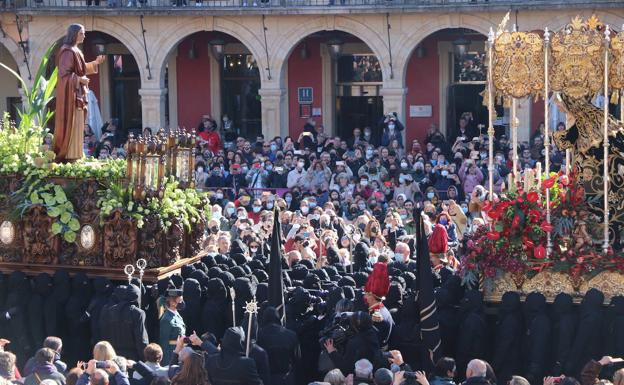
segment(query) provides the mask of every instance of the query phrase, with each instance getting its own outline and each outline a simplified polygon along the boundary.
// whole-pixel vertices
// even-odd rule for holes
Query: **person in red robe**
[[[67,34],[57,55],[58,77],[56,92],[55,130],[53,146],[57,162],[73,161],[83,157],[84,130],[87,108],[87,98],[89,79],[87,75],[98,73],[98,65],[104,62],[105,56],[101,55],[91,62],[86,63],[82,53],[78,47],[85,39],[85,28],[79,24],[72,24],[68,27]]]

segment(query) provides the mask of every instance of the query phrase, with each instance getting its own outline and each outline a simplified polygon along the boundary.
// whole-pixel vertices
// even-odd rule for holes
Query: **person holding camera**
[[[351,314],[349,319],[350,323],[350,328],[353,334],[346,342],[344,347],[340,352],[334,344],[334,339],[330,338],[326,339],[323,344],[328,353],[333,364],[344,373],[348,373],[352,371],[356,362],[362,359],[366,359],[371,362],[381,362],[383,357],[376,330],[373,326],[373,322],[372,317],[366,312],[358,311]]]
[[[110,382],[110,376],[113,376],[116,385],[128,385],[130,384],[127,376],[121,371],[116,363],[112,360],[100,361],[93,359],[89,361],[85,370],[79,378],[76,385],[108,385]]]

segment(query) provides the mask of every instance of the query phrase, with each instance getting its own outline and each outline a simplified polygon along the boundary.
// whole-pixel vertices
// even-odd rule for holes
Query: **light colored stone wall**
[[[108,16],[82,15],[49,16],[38,14],[29,16],[25,30],[30,46],[29,65],[34,69],[47,48],[64,35],[66,27],[71,23],[78,22],[84,24],[87,31],[96,30],[107,33],[122,42],[134,56],[140,68],[142,85],[143,126],[158,127],[165,125],[165,97],[167,91],[164,79],[166,63],[180,41],[190,34],[200,31],[220,31],[235,37],[245,45],[257,60],[261,78],[262,116],[265,134],[270,136],[287,132],[288,116],[285,96],[287,87],[285,71],[287,60],[291,52],[303,38],[318,31],[335,30],[347,32],[363,40],[378,58],[382,67],[385,111],[397,111],[403,120],[405,116],[406,69],[412,53],[419,42],[432,33],[447,28],[469,28],[484,34],[496,27],[504,15],[503,11],[460,13],[409,12],[393,13],[389,15],[392,61],[389,53],[386,13],[304,14],[266,15],[264,20],[268,44],[265,48],[263,32],[263,18],[261,14],[247,15],[239,13],[225,16],[148,14],[143,19],[146,35],[146,56],[139,15]],[[603,21],[619,30],[624,22],[624,7],[603,10],[583,9],[524,10],[519,13],[518,22],[521,30],[549,29],[558,30],[577,14],[587,18],[594,13]],[[1,17],[3,27],[7,34],[6,38],[0,37],[0,41],[8,50],[19,65],[19,70],[24,72],[23,57],[19,48],[14,15],[5,12]],[[393,69],[391,77],[390,61]]]

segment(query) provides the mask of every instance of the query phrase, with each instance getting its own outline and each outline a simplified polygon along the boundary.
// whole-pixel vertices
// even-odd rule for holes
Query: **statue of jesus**
[[[83,157],[83,149],[84,131],[87,108],[89,78],[87,76],[98,72],[98,65],[104,62],[106,57],[101,55],[91,62],[86,63],[83,54],[77,46],[85,40],[85,27],[79,24],[71,24],[68,28],[66,36],[57,56],[58,76],[58,82],[56,88],[56,110],[55,117],[54,148],[57,162],[71,162]]]

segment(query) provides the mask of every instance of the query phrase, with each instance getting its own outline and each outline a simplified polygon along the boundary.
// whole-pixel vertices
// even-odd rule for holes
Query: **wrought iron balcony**
[[[214,13],[279,13],[358,12],[377,12],[381,9],[389,11],[419,11],[480,10],[538,9],[577,8],[623,8],[622,0],[0,0],[0,11],[15,11],[21,13],[33,13],[52,12],[56,14],[80,12],[113,14],[126,13],[158,14],[165,13],[195,13],[199,11]]]

